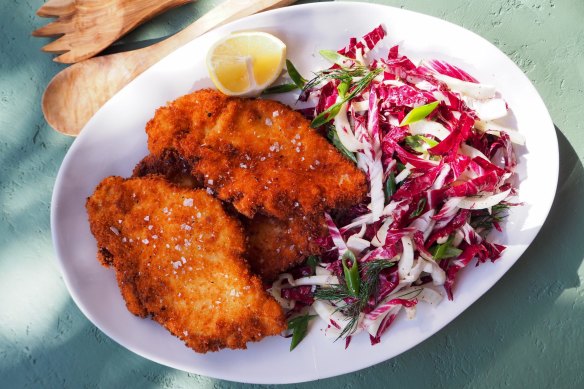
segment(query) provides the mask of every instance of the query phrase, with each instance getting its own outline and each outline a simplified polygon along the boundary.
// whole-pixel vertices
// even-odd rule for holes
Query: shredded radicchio
[[[455,284],[460,271],[475,260],[477,265],[489,261],[494,262],[502,256],[505,246],[486,240],[491,229],[503,230],[502,219],[511,203],[507,197],[517,194],[510,181],[517,163],[511,139],[522,139],[520,134],[497,125],[495,131],[489,131],[492,122],[482,120],[486,113],[475,111],[470,107],[482,107],[495,100],[504,112],[489,112],[491,120],[506,115],[507,104],[497,97],[493,86],[482,84],[465,70],[439,59],[414,61],[401,53],[397,45],[391,47],[385,56],[379,56],[380,43],[387,36],[384,27],[380,25],[360,39],[351,38],[348,45],[337,52],[340,59],[321,74],[335,74],[339,77],[322,77],[301,92],[301,101],[314,101],[314,107],[301,109],[304,116],[316,122],[324,111],[335,112],[333,116],[315,126],[320,133],[337,135],[334,145],[353,159],[369,178],[368,201],[346,210],[337,210],[325,215],[329,235],[319,240],[324,252],[315,267],[302,267],[282,276],[271,290],[275,297],[307,306],[328,323],[327,331],[349,344],[351,337],[361,331],[368,332],[372,345],[378,342],[402,309],[412,318],[419,301],[437,305],[442,298],[440,288],[451,301],[456,293]],[[360,92],[347,99],[347,93],[360,87],[367,74],[375,75]],[[360,77],[354,76],[356,69],[363,72]],[[360,282],[360,293],[353,287]]]

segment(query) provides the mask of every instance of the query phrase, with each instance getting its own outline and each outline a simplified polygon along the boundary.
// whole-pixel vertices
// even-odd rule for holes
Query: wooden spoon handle
[[[139,50],[92,58],[75,64],[58,73],[47,86],[42,101],[42,109],[46,120],[54,129],[64,134],[74,136],[78,135],[86,123],[99,109],[107,101],[132,80],[162,58],[193,39],[219,25],[271,8],[281,7],[293,3],[295,0],[227,0],[204,15],[182,31],[167,39],[154,45]]]
[[[294,0],[244,0],[232,1],[228,0],[218,5],[211,11],[204,15],[197,21],[178,33],[170,39],[165,40],[155,45],[153,45],[163,47],[169,54],[190,41],[215,27],[259,12],[271,8],[275,8],[285,6],[294,2]]]

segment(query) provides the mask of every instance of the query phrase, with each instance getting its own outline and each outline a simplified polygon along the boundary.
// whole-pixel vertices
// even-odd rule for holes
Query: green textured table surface
[[[560,176],[556,198],[550,215],[538,237],[514,267],[487,294],[444,329],[413,349],[389,361],[352,374],[295,386],[308,388],[411,387],[470,387],[474,388],[521,387],[584,387],[584,290],[582,286],[584,250],[584,128],[581,117],[584,105],[584,0],[388,0],[378,2],[433,15],[458,24],[483,36],[502,50],[523,70],[542,96],[556,126],[560,150]],[[48,40],[31,37],[30,32],[47,22],[34,14],[43,1],[3,0],[0,27],[0,388],[157,387],[238,387],[242,385],[185,373],[153,363],[122,348],[93,326],[71,300],[60,275],[51,241],[49,217],[51,192],[59,166],[73,139],[57,134],[44,122],[40,107],[41,95],[50,78],[62,68],[39,50]],[[174,33],[220,1],[200,1],[172,11],[141,27],[124,40],[126,47]],[[542,176],[540,185],[549,185]]]

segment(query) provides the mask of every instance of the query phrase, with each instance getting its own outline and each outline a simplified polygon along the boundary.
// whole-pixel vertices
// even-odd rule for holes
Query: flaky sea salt
[[[242,294],[240,292],[235,289],[232,289],[230,292],[230,296],[233,296],[238,297]]]

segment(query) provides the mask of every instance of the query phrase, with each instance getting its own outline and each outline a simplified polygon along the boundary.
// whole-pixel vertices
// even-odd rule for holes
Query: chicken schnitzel
[[[279,305],[263,288],[259,278],[251,274],[243,257],[245,249],[245,237],[240,223],[225,212],[220,201],[202,191],[176,186],[159,177],[151,176],[139,178],[110,177],[103,180],[86,203],[91,231],[96,238],[99,250],[98,257],[103,265],[114,267],[117,280],[129,311],[141,317],[150,316],[197,352],[215,351],[224,348],[246,348],[246,342],[259,340],[266,336],[278,334],[286,328],[285,318]]]
[[[266,282],[271,282],[276,279],[278,275],[303,262],[310,255],[317,255],[322,252],[322,248],[317,242],[317,238],[325,237],[327,232],[324,215],[295,215],[285,220],[281,220],[258,214],[252,219],[241,220],[248,238],[247,252],[245,256],[253,272],[257,274]]]
[[[202,182],[195,177],[192,172],[192,164],[184,158],[174,149],[165,149],[158,155],[149,154],[145,157],[134,167],[132,177],[143,177],[149,175],[157,175],[162,177],[174,184],[182,187],[194,189],[203,187]]]
[[[247,239],[247,248],[245,257],[251,268],[252,272],[260,276],[264,282],[268,283],[274,280],[281,273],[302,262],[310,255],[319,254],[322,250],[321,246],[316,243],[316,239],[326,235],[327,231],[323,215],[293,215],[283,221],[272,217],[257,214],[251,219],[242,216],[240,217]],[[157,156],[150,154],[137,164],[133,172],[133,176],[160,175],[176,185],[193,188],[202,186],[191,173],[192,168],[189,163],[184,159],[173,149],[165,149]]]
[[[193,163],[195,175],[204,181],[204,185],[213,190],[221,200],[232,203],[239,213],[251,218],[258,212],[284,220],[293,214],[316,214],[328,209],[346,207],[359,202],[365,197],[367,190],[366,175],[344,157],[323,137],[310,127],[310,123],[301,114],[278,102],[266,100],[229,97],[215,90],[203,89],[182,97],[157,110],[155,116],[147,123],[148,145],[151,154],[160,155],[165,149],[174,148],[184,158]]]

